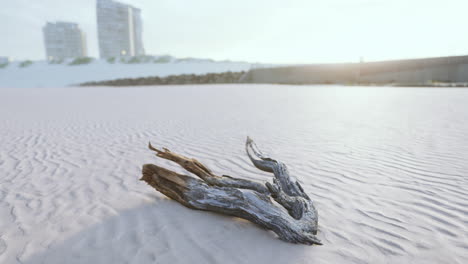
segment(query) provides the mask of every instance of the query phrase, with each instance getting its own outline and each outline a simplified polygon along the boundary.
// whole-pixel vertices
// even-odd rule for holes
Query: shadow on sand
[[[81,231],[62,242],[51,246],[46,251],[33,255],[23,263],[30,264],[45,263],[49,264],[60,263],[110,263],[114,264],[121,263],[249,263],[310,263],[311,259],[305,260],[305,251],[314,250],[314,247],[290,244],[279,240],[273,233],[259,228],[251,223],[241,219],[188,209],[173,201],[154,195],[154,202],[120,212],[115,216],[110,217],[95,225]]]

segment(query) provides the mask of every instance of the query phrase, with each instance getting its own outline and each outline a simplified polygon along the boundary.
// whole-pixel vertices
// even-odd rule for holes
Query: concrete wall
[[[468,56],[461,56],[459,57],[449,57],[409,60],[391,61],[364,63],[334,64],[308,65],[252,69],[244,76],[243,81],[253,83],[273,83],[296,84],[345,83],[387,83],[420,84],[427,83],[435,81],[440,82],[468,82]]]

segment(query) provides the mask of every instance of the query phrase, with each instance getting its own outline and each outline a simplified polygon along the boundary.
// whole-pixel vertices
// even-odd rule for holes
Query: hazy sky
[[[124,0],[126,2],[142,9],[145,48],[148,54],[169,54],[179,57],[197,57],[219,59],[244,60],[252,62],[291,63],[335,62],[358,61],[361,56],[367,61],[375,60],[468,54],[468,0],[234,0]],[[0,11],[0,56],[8,56],[13,59],[44,59],[45,55],[42,33],[42,27],[46,22],[59,20],[77,22],[88,37],[88,48],[90,56],[98,56],[95,0],[2,0]]]

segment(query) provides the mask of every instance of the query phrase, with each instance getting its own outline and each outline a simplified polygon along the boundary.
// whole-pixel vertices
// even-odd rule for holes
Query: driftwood
[[[253,181],[226,176],[217,176],[208,168],[198,161],[172,152],[165,148],[161,150],[155,148],[149,143],[149,148],[157,153],[158,157],[173,161],[200,178],[200,179],[185,175],[179,174],[153,164],[147,164],[143,166],[141,179],[160,192],[187,207],[193,209],[211,211],[246,219],[276,233],[282,240],[294,243],[311,244],[322,244],[316,237],[318,226],[318,215],[313,203],[296,179],[290,175],[285,164],[271,158],[260,152],[255,144],[251,139],[247,137],[246,146],[247,154],[254,165],[260,170],[273,173],[274,177],[272,183],[268,182],[264,185]]]

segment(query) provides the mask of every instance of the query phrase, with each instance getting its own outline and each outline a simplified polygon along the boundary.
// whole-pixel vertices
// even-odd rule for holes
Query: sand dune
[[[345,263],[465,263],[468,259],[468,137],[465,133],[468,129],[468,90],[448,89],[279,86],[275,85],[206,85],[127,88],[0,89],[0,263]],[[278,240],[273,233],[262,230],[243,220],[188,209],[166,198],[138,180],[142,163],[158,163],[179,172],[184,171],[167,161],[159,160],[145,147],[148,141],[198,159],[217,173],[263,181],[271,180],[271,175],[253,168],[244,152],[243,145],[246,135],[253,137],[266,153],[285,162],[315,202],[320,215],[318,236],[325,245],[321,246],[292,245]]]

